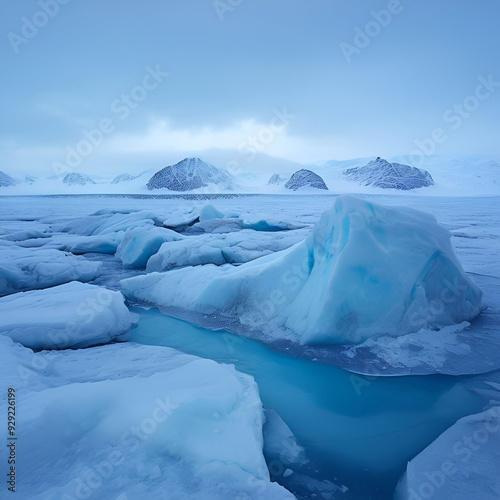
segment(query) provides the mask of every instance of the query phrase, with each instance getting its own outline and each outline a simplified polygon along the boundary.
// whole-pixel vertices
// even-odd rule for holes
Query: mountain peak
[[[74,172],[76,173],[70,173],[66,175],[63,179],[63,183],[69,185],[77,185],[96,184],[96,183],[93,179],[88,176],[84,174],[78,173]]]
[[[0,187],[8,187],[13,186],[17,184],[17,181],[13,178],[7,174],[2,171],[0,171]]]
[[[379,157],[363,166],[352,168],[345,170],[342,174],[350,180],[358,182],[366,186],[370,185],[381,188],[388,189],[410,190],[429,186],[435,184],[429,172],[408,165],[396,163],[391,163],[380,157]]]
[[[149,190],[165,188],[175,191],[189,191],[213,184],[217,185],[224,189],[231,189],[231,180],[229,175],[225,172],[197,157],[188,157],[173,165],[168,166],[155,173],[148,182],[147,186]]]
[[[328,190],[328,189],[323,179],[318,175],[310,170],[304,169],[300,169],[294,173],[285,185],[286,189],[294,190],[295,191],[300,188],[307,187],[319,189]]]

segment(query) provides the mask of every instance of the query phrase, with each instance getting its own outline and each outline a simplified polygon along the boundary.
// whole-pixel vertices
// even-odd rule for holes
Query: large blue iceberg
[[[255,332],[270,339],[286,339],[303,344],[357,343],[378,335],[398,336],[426,328],[435,329],[473,319],[482,311],[482,292],[466,275],[452,249],[449,232],[431,215],[404,207],[385,207],[350,196],[339,196],[331,209],[325,211],[306,239],[290,248],[239,266],[201,266],[139,276],[121,281],[126,296],[163,307],[193,312],[214,318],[230,330]]]

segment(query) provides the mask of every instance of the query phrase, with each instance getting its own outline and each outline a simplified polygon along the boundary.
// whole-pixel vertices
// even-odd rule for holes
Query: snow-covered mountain
[[[425,191],[431,193],[438,191],[442,194],[448,194],[468,196],[473,195],[500,195],[500,158],[479,155],[460,157],[452,157],[436,155],[421,157],[408,157],[402,156],[394,157],[389,161],[403,162],[419,168],[425,168],[433,177],[435,185]]]
[[[315,173],[310,170],[305,169],[301,169],[293,174],[285,185],[286,189],[295,191],[299,189],[304,187],[320,189],[324,190],[328,190],[327,186],[321,177]]]
[[[278,185],[285,181],[287,179],[284,177],[280,176],[280,174],[276,173],[269,178],[268,185]]]
[[[117,176],[113,179],[111,183],[114,184],[118,184],[118,183],[131,181],[137,178],[137,176],[130,175],[130,174],[125,173]]]
[[[78,173],[69,173],[64,177],[63,182],[63,183],[68,185],[70,186],[77,185],[81,185],[83,186],[87,184],[96,184],[96,182],[90,177],[84,174]]]
[[[385,189],[389,189],[410,190],[430,186],[434,184],[432,177],[427,171],[399,163],[390,163],[386,160],[378,157],[364,166],[351,168],[344,171],[343,174],[349,180],[360,183],[366,186],[370,185]]]
[[[174,165],[168,166],[154,174],[147,184],[149,190],[165,188],[175,191],[190,191],[213,184],[218,186],[223,189],[231,189],[231,179],[229,174],[206,162],[198,158],[186,158]]]
[[[0,187],[5,187],[14,186],[17,184],[16,180],[7,174],[1,171],[0,172]]]

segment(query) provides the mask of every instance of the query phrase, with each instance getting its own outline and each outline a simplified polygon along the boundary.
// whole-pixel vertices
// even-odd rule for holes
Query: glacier
[[[451,247],[449,232],[435,221],[432,215],[406,208],[385,207],[354,197],[342,195],[335,199],[334,206],[323,214],[305,241],[285,250],[236,267],[226,266],[218,268],[210,265],[133,277],[122,281],[123,290],[127,297],[164,307],[192,311],[200,315],[216,316],[225,327],[234,330],[240,325],[263,334],[268,339],[284,338],[300,344],[358,343],[381,334],[396,336],[417,331],[424,327],[436,329],[474,319],[484,308],[481,291],[465,274]]]

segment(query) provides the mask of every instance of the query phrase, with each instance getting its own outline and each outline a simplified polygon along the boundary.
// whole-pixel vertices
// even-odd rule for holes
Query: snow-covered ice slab
[[[38,350],[45,349],[59,349],[92,346],[116,340],[127,340],[131,326],[130,314],[125,304],[121,293],[96,286],[75,281],[48,289],[22,292],[0,298],[0,335],[6,335],[27,347]]]
[[[286,250],[258,259],[235,268],[231,266],[190,268],[139,276],[122,281],[124,292],[129,297],[170,309],[190,311],[202,316],[216,317],[221,325],[233,331],[242,331],[271,340],[285,339],[302,344],[324,344],[357,343],[381,334],[399,336],[425,328],[438,328],[471,320],[483,310],[481,291],[465,274],[451,247],[449,232],[437,223],[432,215],[407,208],[389,208],[349,196],[339,196],[331,209],[325,211],[306,240]]]
[[[70,223],[64,224],[56,228],[59,231],[88,236],[128,230],[128,228],[161,225],[161,217],[155,213],[148,211],[117,211],[106,209],[97,212],[92,215],[73,220]]]
[[[96,278],[100,271],[101,265],[97,262],[90,262],[81,257],[76,256],[53,249],[41,249],[23,248],[12,242],[0,240],[0,296],[27,290],[39,289],[61,284],[76,280],[85,281],[90,281]],[[39,241],[46,242],[48,238],[44,238]]]
[[[49,237],[43,238],[30,239],[20,242],[19,245],[26,248],[51,248],[78,254],[93,253],[91,252],[106,254],[114,254],[122,241],[125,233],[124,231],[114,232],[89,236],[81,235],[75,235],[56,233]]]
[[[263,453],[263,410],[256,383],[252,377],[236,371],[232,365],[222,365],[210,360],[184,354],[171,348],[143,346],[135,344],[115,344],[88,349],[33,353],[0,337],[0,345],[6,353],[9,383],[15,385],[22,408],[18,423],[18,469],[22,475],[18,489],[23,499],[48,500],[76,498],[129,499],[245,499],[292,500],[294,496],[276,483],[271,482]]]
[[[493,500],[500,498],[500,478],[498,471],[500,460],[500,406],[495,406],[483,412],[465,417],[448,429],[423,451],[408,463],[407,470],[396,491],[395,500],[418,500],[432,498],[443,500],[468,500],[472,499]]]

